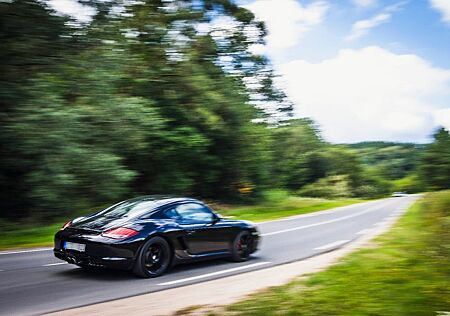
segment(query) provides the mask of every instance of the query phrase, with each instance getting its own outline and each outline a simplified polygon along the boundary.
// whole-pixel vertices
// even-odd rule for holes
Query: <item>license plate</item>
[[[63,248],[67,250],[72,250],[80,252],[85,252],[85,249],[86,245],[84,244],[82,244],[70,242],[65,241],[64,244]]]

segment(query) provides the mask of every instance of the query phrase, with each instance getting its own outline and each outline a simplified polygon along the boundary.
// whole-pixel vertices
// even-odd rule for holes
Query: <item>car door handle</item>
[[[193,235],[195,232],[195,230],[188,230],[186,231],[187,235]]]

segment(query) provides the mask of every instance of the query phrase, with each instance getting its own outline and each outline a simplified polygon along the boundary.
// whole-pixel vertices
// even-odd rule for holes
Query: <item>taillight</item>
[[[73,221],[69,221],[67,222],[62,226],[61,230],[65,230],[64,229],[71,226],[72,222]]]
[[[120,228],[116,228],[109,230],[108,230],[102,233],[102,236],[115,239],[124,239],[129,238],[137,234],[138,234],[138,232],[132,229],[127,228],[123,227],[118,227]]]

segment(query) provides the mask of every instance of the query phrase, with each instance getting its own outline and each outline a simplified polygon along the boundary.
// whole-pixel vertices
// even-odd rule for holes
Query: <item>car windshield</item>
[[[159,204],[156,200],[140,200],[138,201],[126,201],[113,206],[101,212],[99,215],[110,217],[118,218],[125,217],[131,217],[138,216],[147,212],[155,209]]]

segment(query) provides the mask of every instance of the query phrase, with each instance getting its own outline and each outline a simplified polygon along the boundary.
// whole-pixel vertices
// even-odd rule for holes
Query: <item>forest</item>
[[[264,192],[278,188],[300,196],[331,198],[378,198],[399,190],[411,193],[450,188],[450,133],[443,128],[436,130],[431,144],[372,142],[353,144],[331,144],[321,136],[320,127],[312,119],[296,117],[291,101],[275,83],[276,75],[267,57],[252,54],[251,45],[263,44],[267,31],[263,23],[257,21],[252,13],[229,0],[179,1],[117,1],[83,0],[78,1],[96,11],[91,20],[85,21],[56,12],[45,0],[0,1],[0,219],[16,222],[28,217],[42,222],[81,209],[94,208],[138,195],[157,194],[185,195],[226,202],[251,203],[262,198]]]

